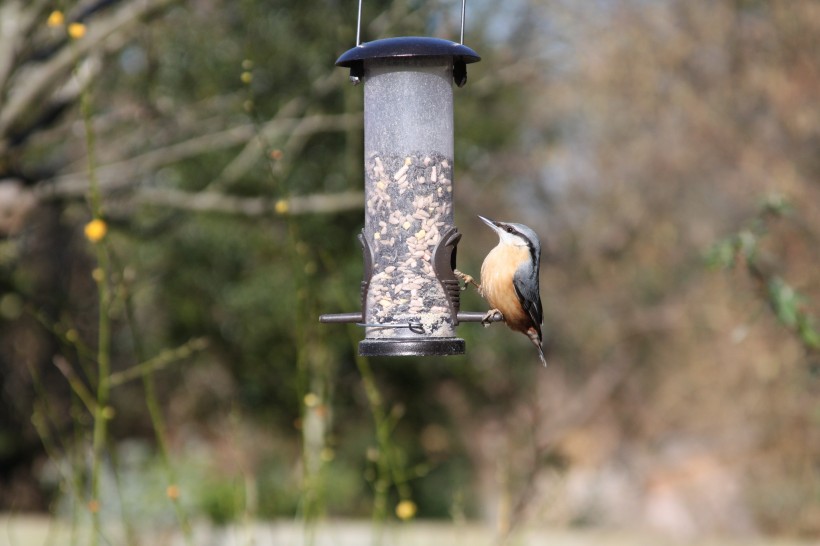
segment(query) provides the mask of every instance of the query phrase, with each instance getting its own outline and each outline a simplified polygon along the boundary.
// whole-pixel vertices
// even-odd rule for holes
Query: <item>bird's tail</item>
[[[537,331],[533,328],[531,328],[526,332],[529,338],[536,347],[541,361],[544,367],[548,365],[543,350],[541,337]]]

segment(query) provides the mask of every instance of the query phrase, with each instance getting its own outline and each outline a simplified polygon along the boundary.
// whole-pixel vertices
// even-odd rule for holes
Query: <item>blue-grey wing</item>
[[[538,276],[537,274],[522,268],[515,272],[513,279],[513,283],[516,294],[522,305],[529,315],[540,338],[541,336],[541,330],[540,326],[543,320],[543,315],[542,306],[540,298]]]

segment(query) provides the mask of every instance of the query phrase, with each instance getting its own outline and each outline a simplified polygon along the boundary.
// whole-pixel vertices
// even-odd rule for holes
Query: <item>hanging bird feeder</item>
[[[477,53],[463,44],[464,24],[464,5],[462,1],[461,39],[459,43],[431,37],[399,37],[360,43],[361,21],[361,4],[360,0],[356,46],[343,54],[335,64],[349,69],[351,82],[364,86],[364,150],[365,216],[364,229],[359,237],[364,255],[364,274],[361,289],[362,312],[322,315],[320,322],[354,322],[365,327],[365,339],[359,343],[359,353],[364,356],[451,355],[465,353],[465,341],[456,337],[455,326],[461,321],[481,321],[484,313],[459,313],[460,287],[454,273],[456,265],[456,248],[460,237],[453,220],[454,158],[453,83],[460,87],[467,83],[466,65],[481,60]]]

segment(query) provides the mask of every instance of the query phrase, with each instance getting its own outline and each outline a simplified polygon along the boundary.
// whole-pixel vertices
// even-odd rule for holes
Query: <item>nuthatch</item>
[[[526,334],[538,350],[541,362],[546,366],[542,345],[542,307],[539,290],[539,274],[541,247],[539,239],[533,230],[521,224],[501,222],[478,216],[499,235],[499,244],[488,253],[481,267],[481,286],[471,277],[456,270],[455,274],[467,283],[473,283],[480,293],[488,302],[492,308],[485,317],[485,324],[496,313],[500,312],[509,328]]]

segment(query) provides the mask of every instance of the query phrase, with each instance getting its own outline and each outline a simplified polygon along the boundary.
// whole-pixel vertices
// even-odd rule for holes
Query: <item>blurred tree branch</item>
[[[122,4],[111,10],[102,11],[87,23],[87,33],[79,39],[66,38],[44,62],[36,62],[19,54],[20,50],[28,49],[36,37],[41,36],[33,29],[41,19],[46,2],[36,2],[25,5],[20,1],[7,2],[0,10],[0,19],[7,21],[19,20],[17,26],[12,22],[5,22],[3,37],[0,41],[0,91],[3,99],[0,103],[0,154],[5,153],[13,142],[18,143],[25,140],[40,127],[40,119],[27,120],[32,111],[41,112],[66,101],[67,97],[61,95],[67,76],[88,57],[103,51],[107,42],[118,33],[131,33],[143,23],[146,18],[178,0],[140,0]],[[80,88],[92,78],[81,75]],[[76,100],[79,90],[74,90],[67,99]],[[117,40],[121,46],[124,35]]]
[[[126,188],[139,182],[139,177],[158,168],[178,162],[182,160],[229,148],[253,139],[257,130],[251,122],[220,131],[193,137],[187,140],[146,152],[136,157],[100,166],[97,170],[101,192],[105,193]],[[260,133],[269,139],[286,133],[303,136],[322,132],[344,130],[352,124],[361,123],[361,114],[322,115],[319,114],[305,118],[294,118],[276,119],[263,126]],[[84,195],[88,188],[88,176],[86,171],[80,171],[59,176],[38,185],[35,194],[39,199],[57,198]]]
[[[288,118],[294,118],[305,110],[310,103],[307,96],[298,96],[292,98],[278,110],[271,120],[257,129],[257,138],[248,141],[242,150],[205,189],[221,189],[235,182],[245,175],[266,151],[265,148],[269,147],[270,140],[274,135],[265,132],[264,128]],[[314,81],[311,87],[312,94],[318,97],[324,96],[337,87],[340,73],[336,71],[331,71],[325,76]],[[283,170],[283,166],[289,159],[294,148],[289,143],[285,145],[286,151],[283,155],[284,161],[278,161],[274,170],[279,173]],[[348,129],[359,124],[361,116],[357,116],[356,120],[352,119]],[[250,114],[256,120],[256,105],[252,101]],[[291,132],[291,139],[299,134],[297,126],[295,131]],[[302,126],[300,130],[304,131],[306,127]]]
[[[160,370],[172,364],[189,357],[194,353],[205,350],[209,345],[210,341],[204,337],[192,339],[176,348],[172,349],[166,349],[159,354],[130,368],[118,372],[112,373],[109,377],[109,382],[112,387],[116,387],[138,378],[142,377],[145,373]]]
[[[271,199],[263,197],[239,197],[216,192],[188,192],[165,188],[142,188],[135,194],[134,201],[138,204],[161,206],[199,212],[211,212],[233,214],[254,217],[276,214],[282,215],[321,214],[333,213],[361,209],[364,203],[364,193],[355,191],[327,194],[315,194],[290,197],[286,199]]]

